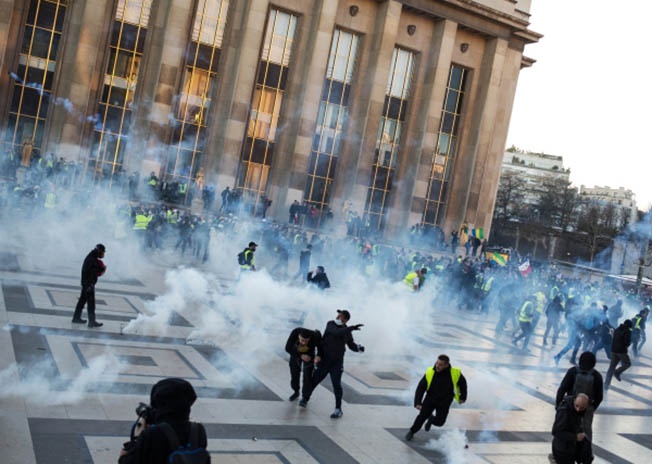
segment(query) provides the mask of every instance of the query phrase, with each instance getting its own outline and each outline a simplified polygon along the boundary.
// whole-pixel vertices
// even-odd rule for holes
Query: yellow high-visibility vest
[[[450,369],[454,390],[454,397],[459,404],[460,400],[461,391],[458,385],[458,382],[461,375],[461,371],[459,368],[451,367]],[[432,380],[434,376],[435,372],[434,367],[429,367],[426,371],[425,375],[427,383],[427,390],[430,388]]]

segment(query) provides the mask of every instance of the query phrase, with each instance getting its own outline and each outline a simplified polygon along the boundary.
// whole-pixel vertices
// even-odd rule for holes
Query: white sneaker
[[[342,417],[343,413],[341,409],[340,408],[336,408],[332,414],[331,413],[330,418],[336,419]]]

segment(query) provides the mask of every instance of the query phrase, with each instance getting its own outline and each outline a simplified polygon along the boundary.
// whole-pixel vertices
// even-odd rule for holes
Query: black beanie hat
[[[150,403],[153,408],[159,410],[167,410],[179,408],[184,409],[189,408],[195,401],[197,397],[193,387],[188,381],[180,378],[166,378],[156,383],[152,388],[150,396]]]
[[[579,358],[579,368],[583,370],[589,370],[595,367],[596,363],[596,355],[589,351],[586,351],[581,354]]]

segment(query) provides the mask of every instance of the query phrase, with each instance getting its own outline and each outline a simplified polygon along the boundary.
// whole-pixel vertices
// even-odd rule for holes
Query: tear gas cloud
[[[14,363],[0,372],[0,398],[23,398],[36,405],[49,406],[75,404],[83,401],[87,394],[88,388],[99,381],[111,383],[118,379],[119,365],[110,352],[103,355],[95,357],[88,361],[88,368],[82,368],[77,375],[71,378],[59,377],[46,374],[52,371],[52,366],[43,361],[35,362],[27,366],[18,366]],[[23,371],[18,378],[19,369]]]
[[[187,335],[188,343],[205,343],[227,349],[239,348],[243,339],[247,340],[247,350],[238,349],[239,357],[247,357],[249,366],[263,367],[274,353],[282,354],[287,335],[297,325],[322,330],[338,308],[345,308],[352,312],[352,322],[365,324],[362,331],[353,333],[357,342],[367,347],[366,353],[360,355],[368,369],[386,370],[389,365],[408,366],[408,390],[396,394],[409,405],[412,391],[426,367],[434,362],[438,354],[447,351],[456,365],[455,353],[445,347],[425,350],[417,340],[435,326],[451,321],[459,322],[459,307],[465,304],[465,291],[461,286],[431,272],[421,292],[411,293],[403,282],[405,260],[388,260],[393,272],[367,275],[355,256],[355,245],[351,242],[330,246],[324,254],[313,253],[312,266],[324,265],[332,283],[332,289],[325,291],[287,281],[271,270],[276,259],[272,246],[260,247],[257,253],[260,272],[239,275],[236,254],[251,240],[261,240],[261,223],[235,218],[231,229],[212,229],[209,250],[210,257],[207,263],[174,249],[175,231],[161,250],[143,250],[142,239],[131,232],[131,223],[118,213],[119,208],[129,205],[125,193],[86,183],[82,188],[55,186],[58,206],[55,212],[47,212],[24,201],[19,203],[6,191],[0,236],[5,247],[28,251],[18,253],[26,268],[78,281],[81,262],[97,242],[106,244],[108,272],[100,280],[97,290],[100,295],[104,284],[119,285],[129,279],[143,280],[158,290],[156,298],[144,303],[144,311],[124,327],[124,333],[160,337],[172,335],[171,316],[177,314],[189,320],[194,327]],[[70,384],[69,393],[59,400],[56,394],[38,396],[43,400],[74,402],[83,396],[84,388],[104,375],[104,366],[98,361]],[[25,376],[17,387],[3,387],[2,395],[20,395],[31,390],[29,385],[45,385],[51,390],[57,379]],[[100,115],[82,115],[67,99],[57,99],[53,102],[80,121],[101,125]],[[148,159],[164,160],[172,147],[160,143],[147,145]],[[625,317],[632,317],[639,310],[638,301],[625,301]],[[222,371],[237,370],[226,357],[212,360]],[[488,376],[473,380],[474,389],[480,390],[496,381]],[[618,298],[616,294],[605,292],[594,296],[610,306]],[[395,248],[415,246],[407,229]],[[513,295],[502,294],[500,298],[522,301],[525,289],[523,284]],[[290,251],[289,275],[297,268],[297,251]],[[12,372],[7,369],[0,374],[4,385]],[[640,223],[630,226],[639,234],[645,233]],[[584,280],[586,275],[579,272],[569,277]],[[398,178],[394,183],[394,190],[401,188]],[[46,191],[49,183],[43,182],[42,191]],[[509,407],[501,404],[498,409]]]
[[[455,354],[444,347],[424,351],[417,339],[432,327],[458,318],[458,307],[465,299],[459,288],[432,272],[421,292],[411,293],[402,281],[403,271],[393,272],[393,279],[381,274],[365,275],[357,260],[346,253],[355,253],[353,244],[340,245],[344,251],[313,254],[312,266],[324,264],[333,286],[330,290],[322,291],[298,282],[288,282],[269,272],[275,259],[273,248],[261,246],[256,253],[261,271],[239,275],[236,255],[250,240],[261,241],[261,222],[236,221],[232,232],[214,228],[210,245],[210,259],[205,264],[172,248],[177,236],[170,238],[162,250],[143,250],[142,239],[129,232],[126,237],[115,239],[122,217],[115,212],[128,203],[120,196],[99,187],[82,191],[60,190],[60,209],[55,214],[34,210],[32,219],[13,217],[10,209],[1,231],[3,243],[18,250],[27,249],[20,256],[27,268],[76,280],[84,257],[97,242],[107,245],[107,274],[100,278],[97,290],[101,295],[103,285],[115,285],[130,279],[144,280],[158,290],[156,298],[144,303],[144,311],[124,327],[124,333],[161,337],[172,336],[170,320],[175,313],[189,320],[194,328],[187,333],[187,342],[211,344],[229,351],[241,346],[242,340],[247,339],[246,350],[238,349],[239,360],[246,356],[248,366],[264,367],[273,353],[283,355],[284,340],[296,325],[322,330],[326,322],[334,318],[336,309],[345,308],[352,312],[352,322],[365,324],[362,330],[354,333],[357,342],[366,346],[366,354],[350,354],[349,359],[360,355],[368,369],[386,370],[388,365],[404,366],[407,358],[420,358],[408,364],[409,390],[395,393],[407,404],[411,403],[411,392],[426,367],[432,364],[440,352],[449,352],[455,364]],[[91,369],[80,378],[68,399],[77,397],[84,385],[93,382],[92,374],[102,374],[102,369]],[[495,384],[496,379],[482,376],[474,379],[474,390]],[[221,369],[236,371],[227,358],[211,360]],[[626,302],[626,317],[631,317],[639,310],[635,303]],[[296,255],[292,254],[289,267],[290,275],[297,268]],[[616,296],[608,293],[601,296],[607,304],[612,304]],[[27,378],[28,382],[55,382],[46,378]],[[518,300],[524,296],[522,290],[508,297]],[[11,395],[30,390],[17,388]],[[508,404],[493,407],[508,409]],[[17,215],[25,211],[17,208]]]
[[[457,429],[443,431],[437,439],[432,439],[427,442],[425,446],[427,448],[442,453],[446,458],[446,462],[449,464],[464,464],[468,462],[466,455],[466,448],[468,441],[465,433]]]

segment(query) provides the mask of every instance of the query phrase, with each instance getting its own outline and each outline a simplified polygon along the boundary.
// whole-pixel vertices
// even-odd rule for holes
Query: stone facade
[[[528,29],[530,1],[397,0],[230,0],[214,80],[210,90],[202,154],[185,175],[193,181],[200,168],[205,182],[237,188],[243,167],[243,147],[248,133],[265,31],[271,7],[297,17],[290,62],[274,144],[274,153],[261,191],[273,201],[268,216],[282,219],[293,200],[305,200],[305,191],[333,31],[339,28],[360,37],[352,83],[347,119],[327,200],[318,206],[332,209],[336,221],[343,220],[342,205],[350,201],[352,209],[362,212],[369,208],[370,173],[379,156],[375,153],[386,104],[391,61],[396,47],[410,51],[415,57],[406,114],[401,127],[399,149],[383,205],[382,234],[389,239],[399,237],[410,224],[424,222],[424,206],[427,201],[451,65],[463,68],[468,76],[456,131],[456,145],[446,168],[446,187],[440,199],[441,212],[433,223],[450,232],[463,223],[490,230],[501,164],[519,71],[533,62],[523,55],[524,47],[542,37]],[[167,177],[174,130],[170,121],[178,108],[178,97],[183,91],[189,45],[198,9],[204,1],[152,0],[148,25],[129,122],[124,159],[113,161],[112,167],[126,174],[139,170],[144,176],[153,170]],[[65,23],[57,58],[53,96],[71,105],[50,105],[41,150],[90,164],[95,126],[91,117],[96,113],[105,81],[113,19],[121,3],[117,0],[67,0]],[[12,87],[6,75],[16,67],[29,3],[47,0],[0,0],[0,41],[8,44],[0,50],[0,106],[0,128],[8,128]]]

